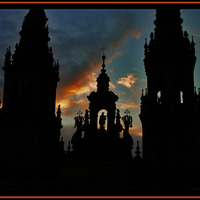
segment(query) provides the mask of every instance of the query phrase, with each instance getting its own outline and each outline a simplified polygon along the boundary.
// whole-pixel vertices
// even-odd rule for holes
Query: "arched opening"
[[[181,105],[183,102],[183,93],[184,92],[180,91],[180,101]]]
[[[160,90],[157,94],[157,103],[160,104],[161,104],[161,92]]]
[[[101,125],[99,124],[102,123],[102,120],[103,122],[105,118],[105,125],[104,126],[106,131],[107,129],[107,119],[108,117],[107,112],[108,114],[107,110],[103,109],[101,109],[98,113],[97,123],[97,127],[99,130]],[[106,117],[101,117],[102,115]],[[101,119],[101,122],[100,121]]]

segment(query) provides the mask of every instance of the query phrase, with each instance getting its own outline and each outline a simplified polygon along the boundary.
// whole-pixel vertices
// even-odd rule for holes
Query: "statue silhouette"
[[[104,126],[105,125],[106,117],[104,114],[104,113],[103,111],[100,117],[99,122],[100,126]]]

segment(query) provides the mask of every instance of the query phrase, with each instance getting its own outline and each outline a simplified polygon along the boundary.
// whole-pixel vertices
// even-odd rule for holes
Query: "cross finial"
[[[103,51],[103,57],[102,55],[103,62],[102,67],[103,69],[101,71],[103,72],[107,71],[104,69],[105,68],[105,60],[106,56],[104,54],[104,50],[108,48],[103,47],[101,50]]]
[[[104,51],[108,48],[103,47],[101,50],[103,51],[103,55],[104,55]]]

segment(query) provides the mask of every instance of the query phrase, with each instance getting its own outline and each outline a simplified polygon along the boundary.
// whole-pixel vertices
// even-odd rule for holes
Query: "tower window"
[[[180,91],[180,103],[183,103],[183,93],[184,92]]]
[[[160,90],[157,94],[157,103],[160,104],[161,104],[161,92]]]

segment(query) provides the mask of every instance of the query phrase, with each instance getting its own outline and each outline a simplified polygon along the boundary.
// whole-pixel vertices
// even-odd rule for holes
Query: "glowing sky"
[[[56,106],[60,103],[62,111],[63,126],[62,133],[66,145],[75,131],[74,126],[74,118],[80,109],[83,113],[89,105],[87,98],[91,91],[96,91],[96,79],[100,72],[102,61],[102,54],[101,47],[107,47],[105,52],[106,58],[105,62],[107,73],[111,80],[110,88],[119,98],[117,106],[120,110],[121,116],[124,116],[124,110],[129,109],[133,119],[133,126],[130,130],[135,145],[133,151],[135,151],[137,140],[139,140],[141,146],[141,136],[142,134],[141,123],[139,119],[141,90],[145,88],[147,84],[143,61],[144,57],[144,46],[145,38],[149,41],[150,37],[150,33],[154,31],[155,9],[121,10],[117,9],[93,10],[60,10],[45,10],[48,21],[50,42],[49,43],[53,50],[54,60],[59,59],[60,69],[60,81],[57,88],[57,97]],[[19,35],[24,17],[28,12],[28,10],[0,10],[0,62],[3,67],[5,51],[10,45],[13,54],[15,45],[19,41],[20,37]],[[199,80],[200,69],[200,10],[181,10],[181,16],[183,19],[183,31],[188,30],[190,41],[193,34],[196,45],[196,53],[197,59],[194,76],[195,80],[195,86],[200,88],[200,78]],[[3,95],[3,90],[4,72],[0,67],[0,86],[1,98]]]

